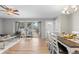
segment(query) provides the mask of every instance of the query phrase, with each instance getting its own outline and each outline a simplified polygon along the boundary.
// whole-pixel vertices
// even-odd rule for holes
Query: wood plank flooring
[[[21,38],[21,41],[12,47],[8,49],[8,50],[3,53],[4,54],[48,54],[48,50],[47,41],[45,39],[35,38]]]

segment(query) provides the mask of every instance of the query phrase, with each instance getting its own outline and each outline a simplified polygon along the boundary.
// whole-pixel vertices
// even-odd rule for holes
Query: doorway
[[[41,30],[40,32],[41,28],[41,25],[40,27],[41,23],[40,21],[35,21],[37,22],[16,22],[15,25],[15,33],[16,31],[25,32],[27,37],[30,37],[35,38],[40,36],[41,34],[40,35]]]

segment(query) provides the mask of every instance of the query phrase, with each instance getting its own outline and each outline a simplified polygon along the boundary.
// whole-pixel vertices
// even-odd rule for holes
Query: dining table
[[[59,36],[56,36],[59,38],[57,39],[58,43],[59,43],[65,47],[67,49],[68,53],[68,54],[72,54],[79,53],[79,39],[74,38],[76,39],[70,39]]]

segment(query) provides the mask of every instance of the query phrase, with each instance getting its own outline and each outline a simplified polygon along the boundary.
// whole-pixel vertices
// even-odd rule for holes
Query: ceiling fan
[[[12,14],[19,15],[17,12],[20,12],[18,10],[13,8],[9,8],[8,6],[4,5],[0,5],[1,8],[2,6],[3,10],[0,10],[1,11],[2,11],[8,14],[9,15],[14,15]]]

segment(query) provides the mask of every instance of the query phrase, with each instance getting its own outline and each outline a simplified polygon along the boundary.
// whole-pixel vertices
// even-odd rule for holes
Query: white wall
[[[24,22],[28,22],[41,21],[41,38],[45,38],[46,36],[46,32],[45,21],[49,20],[49,21],[53,19],[51,18],[49,19],[45,18],[47,19],[38,18],[40,19],[34,18],[18,18],[20,19],[16,18],[8,18],[6,19],[7,18],[3,19],[3,31],[4,33],[13,34],[15,31],[15,24],[16,20],[17,22],[21,21]]]
[[[55,32],[60,32],[58,33],[65,32],[70,33],[72,28],[71,27],[71,15],[65,15],[63,14],[59,16],[55,21]]]
[[[55,29],[54,20],[50,20],[52,21],[45,21],[45,36],[47,39],[48,33],[51,33],[55,31]]]
[[[13,34],[15,31],[15,22],[23,21],[23,22],[27,21],[28,22],[30,20],[26,19],[21,18],[23,19],[11,18],[12,19],[8,18],[10,19],[5,18],[4,20],[3,18],[3,31],[4,33]]]
[[[70,16],[62,15],[55,20],[52,18],[53,19],[49,19],[45,18],[47,19],[43,19],[39,18],[41,19],[38,19],[34,18],[36,19],[31,18],[27,19],[29,18],[18,18],[20,19],[16,18],[9,18],[5,19],[7,18],[3,19],[3,31],[4,33],[13,34],[15,31],[15,24],[16,20],[18,23],[18,21],[27,22],[40,21],[41,21],[41,37],[43,38],[47,38],[47,33],[48,31],[53,32],[69,32],[71,28],[70,27],[69,22],[70,24],[69,19],[70,21]],[[48,23],[51,23],[51,25],[49,24],[48,26]]]
[[[60,33],[61,31],[61,20],[59,16],[55,21],[54,19],[55,23],[55,32],[56,32]]]
[[[72,31],[78,31],[79,33],[79,9],[77,12],[72,15]]]
[[[49,19],[45,18],[47,19],[37,18],[3,18],[3,21],[1,22],[0,25],[1,23],[0,28],[2,26],[4,27],[0,29],[0,32],[3,31],[3,33],[13,34],[15,31],[15,22],[21,21],[24,22],[30,22],[37,21],[41,21],[41,36],[42,38],[46,38],[47,36],[47,31],[54,32],[54,31],[57,32],[71,32],[72,28],[71,24],[72,26],[71,16],[69,15],[61,15],[55,20],[52,18],[47,18]],[[49,22],[50,23],[51,21],[52,25],[48,26],[47,23]],[[4,23],[2,24],[1,25],[2,22]],[[74,22],[74,24],[75,24],[75,23]]]
[[[7,20],[3,20],[3,33],[12,34],[13,34],[13,30],[14,30],[13,26],[14,26],[12,21]]]
[[[71,15],[63,15],[61,18],[61,32],[66,32],[70,33],[71,28],[71,24],[70,19],[71,21],[70,16]]]
[[[3,33],[2,24],[3,20],[2,22],[2,19],[0,19],[0,34]]]

